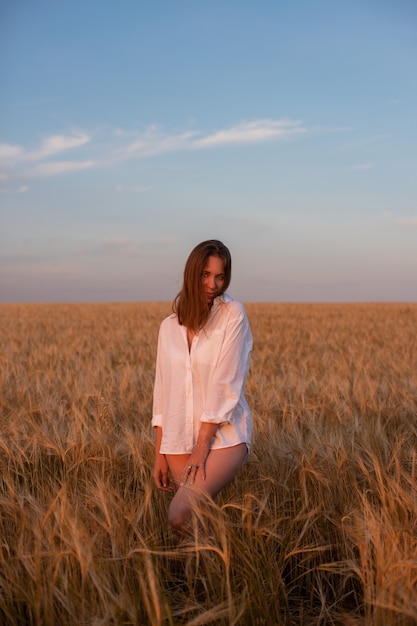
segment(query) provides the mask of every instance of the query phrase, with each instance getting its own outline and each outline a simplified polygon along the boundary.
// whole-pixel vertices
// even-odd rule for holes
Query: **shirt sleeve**
[[[153,427],[162,426],[162,393],[161,350],[161,331],[160,329],[158,337],[157,353],[156,362],[155,375],[153,395],[153,400],[152,419],[151,423]]]
[[[233,421],[233,414],[243,394],[252,350],[252,336],[245,310],[240,308],[233,312],[226,326],[224,339],[218,360],[208,386],[204,410],[199,421],[219,424]]]

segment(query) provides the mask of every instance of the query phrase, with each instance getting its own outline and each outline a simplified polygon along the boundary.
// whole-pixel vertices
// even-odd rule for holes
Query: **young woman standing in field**
[[[244,395],[244,389],[252,347],[252,335],[243,304],[235,301],[226,293],[231,277],[231,257],[228,248],[218,240],[208,240],[197,245],[191,252],[185,265],[183,286],[173,303],[173,313],[162,322],[159,332],[152,423],[156,430],[156,454],[154,470],[154,478],[157,488],[167,492],[172,490],[170,475],[177,489],[169,507],[168,519],[172,527],[178,530],[186,529],[194,503],[204,494],[213,499],[235,476],[246,461],[250,447],[252,426],[251,414]]]

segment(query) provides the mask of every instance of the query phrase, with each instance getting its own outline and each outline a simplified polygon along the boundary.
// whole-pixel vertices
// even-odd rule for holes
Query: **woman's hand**
[[[186,483],[193,484],[195,481],[198,474],[200,474],[204,481],[206,478],[205,463],[210,450],[209,444],[201,444],[197,443],[187,462],[182,474],[180,486],[184,486]]]
[[[156,436],[155,449],[155,460],[153,476],[157,488],[163,491],[172,491],[172,487],[170,483],[169,472],[169,467],[165,455],[160,453],[160,449],[162,437],[162,427],[155,427]]]
[[[206,478],[206,474],[205,465],[207,457],[210,451],[210,443],[218,428],[218,424],[209,423],[205,422],[201,422],[197,441],[193,451],[191,454],[185,467],[181,479],[181,486],[184,486],[188,481],[190,485],[194,483],[198,474],[200,474],[204,481]]]
[[[172,491],[171,482],[169,476],[169,469],[167,461],[165,455],[158,453],[156,455],[153,475],[155,483],[158,489],[167,492]]]

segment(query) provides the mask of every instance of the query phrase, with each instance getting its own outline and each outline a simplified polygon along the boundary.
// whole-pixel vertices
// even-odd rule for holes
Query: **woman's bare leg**
[[[177,530],[185,530],[189,520],[192,508],[204,492],[212,499],[227,485],[232,481],[246,460],[247,454],[247,447],[245,443],[227,448],[211,450],[207,458],[205,466],[206,472],[206,477],[204,481],[199,471],[193,484],[186,482],[184,486],[179,485],[188,461],[188,455],[166,455],[171,474],[178,487],[169,507],[168,518],[170,525]]]

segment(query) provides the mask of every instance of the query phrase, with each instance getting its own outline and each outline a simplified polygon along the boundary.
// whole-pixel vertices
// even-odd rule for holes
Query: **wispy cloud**
[[[203,149],[217,147],[261,143],[308,132],[300,120],[280,120],[262,119],[247,122],[243,122],[225,129],[221,129],[205,136],[199,131],[190,131],[174,134],[165,134],[160,127],[154,126],[148,128],[126,147],[118,153],[121,158],[142,157],[150,156],[174,151]]]
[[[56,154],[85,145],[91,141],[91,137],[87,134],[83,132],[78,131],[68,135],[53,135],[42,140],[41,145],[37,149],[29,151],[18,145],[6,144],[0,144],[0,163],[4,166],[12,167],[26,162],[42,160]]]
[[[2,143],[4,144],[0,144],[0,164],[10,164],[10,162],[15,162],[19,159],[24,155],[24,151],[22,147],[15,145],[8,144]]]
[[[40,148],[36,151],[31,152],[26,155],[29,160],[39,160],[65,151],[83,146],[91,141],[91,137],[87,134],[83,132],[77,132],[71,135],[55,135],[44,139],[41,144]]]
[[[161,154],[177,152],[259,144],[278,140],[307,133],[307,129],[301,120],[281,119],[259,119],[248,121],[243,121],[235,125],[208,133],[197,130],[166,132],[159,126],[153,125],[138,133],[129,132],[118,129],[94,140],[89,133],[79,130],[66,134],[55,134],[43,139],[37,148],[29,150],[22,146],[8,143],[0,143],[0,181],[18,180],[24,183],[25,179],[44,178],[96,167],[109,167],[115,164],[133,159],[151,157]],[[71,160],[60,160],[58,156],[69,150],[76,151],[80,158]],[[135,187],[117,187],[117,191],[143,192],[149,188]]]
[[[119,153],[122,158],[140,157],[153,156],[159,154],[187,149],[190,147],[192,138],[198,133],[194,130],[176,134],[164,134],[159,127],[152,126],[126,147]]]
[[[366,163],[350,166],[345,168],[345,171],[356,171],[369,170],[374,168],[374,164],[372,162],[368,162]]]
[[[400,225],[403,226],[408,226],[417,227],[417,217],[410,217],[408,218],[400,218],[395,220],[395,223]]]
[[[43,178],[80,170],[92,167],[94,163],[92,159],[78,161],[74,160],[70,161],[49,160],[69,150],[73,150],[84,146],[92,141],[90,135],[81,131],[76,131],[72,133],[52,135],[43,139],[38,148],[29,151],[21,146],[5,143],[0,144],[0,165],[3,170],[0,174],[1,181]],[[26,190],[26,186],[24,185],[19,188]],[[29,164],[36,164],[32,168]]]
[[[42,163],[29,170],[25,171],[25,177],[33,179],[34,178],[44,178],[58,175],[91,168],[94,164],[94,160],[87,160],[85,161],[59,161]]]
[[[239,145],[258,143],[279,139],[293,135],[307,132],[301,121],[285,120],[277,120],[263,119],[250,122],[243,122],[227,129],[220,130],[212,134],[195,141],[192,147],[197,148],[206,148],[218,146]]]

